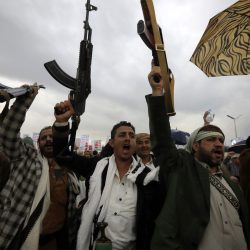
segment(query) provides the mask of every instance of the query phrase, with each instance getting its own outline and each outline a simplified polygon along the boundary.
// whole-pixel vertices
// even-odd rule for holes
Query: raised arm
[[[83,175],[84,177],[88,177],[92,174],[99,159],[99,157],[88,158],[83,156],[80,156],[70,151],[68,143],[69,138],[69,120],[74,114],[74,110],[69,100],[57,103],[55,107],[57,111],[55,114],[55,122],[53,126],[53,149],[54,157],[58,163],[58,164],[63,165],[67,167],[75,172],[79,175]]]
[[[162,79],[159,83],[155,82],[154,77],[155,76],[161,77],[160,67],[153,66],[151,71],[148,76],[149,81],[152,89],[152,95],[146,96],[146,100],[148,105],[149,123],[151,139],[152,146],[152,150],[156,158],[158,164],[162,167],[163,165],[166,166],[166,161],[169,162],[168,166],[171,167],[172,163],[177,158],[178,152],[171,136],[171,131],[170,127],[169,118],[166,111],[165,106],[163,94]]]
[[[30,86],[30,90],[27,94],[17,97],[4,119],[2,124],[0,128],[0,147],[2,151],[7,155],[10,160],[15,160],[19,158],[23,153],[25,149],[25,146],[22,141],[20,137],[20,130],[25,119],[26,113],[31,105],[34,99],[38,92],[38,87],[35,85]]]

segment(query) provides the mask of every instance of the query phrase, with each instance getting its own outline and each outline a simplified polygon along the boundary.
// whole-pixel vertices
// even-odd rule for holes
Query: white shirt
[[[113,182],[110,197],[109,205],[105,219],[108,225],[105,231],[106,236],[112,241],[112,250],[120,250],[124,248],[130,241],[134,241],[136,238],[135,226],[136,220],[137,191],[136,184],[127,179],[128,172],[120,181],[119,173],[117,169],[115,175]]]
[[[247,247],[243,232],[242,224],[237,210],[233,206],[214,186],[210,184],[210,219],[206,229],[203,237],[197,250],[247,250]],[[220,178],[216,176],[225,187],[233,194],[234,194],[232,190],[224,178]]]

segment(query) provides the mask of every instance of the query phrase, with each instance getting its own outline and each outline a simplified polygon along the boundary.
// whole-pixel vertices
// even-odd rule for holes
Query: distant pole
[[[235,134],[235,138],[237,138],[237,134],[236,123],[236,119],[237,119],[242,115],[238,115],[237,117],[230,116],[232,115],[227,115],[227,117],[228,117],[234,121],[234,126]]]

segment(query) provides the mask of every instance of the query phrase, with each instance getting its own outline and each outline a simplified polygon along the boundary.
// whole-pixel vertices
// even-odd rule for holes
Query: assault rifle
[[[70,94],[72,96],[73,104],[75,111],[76,115],[79,116],[83,114],[85,110],[85,103],[87,98],[91,91],[91,81],[90,77],[91,71],[91,65],[93,45],[92,46],[91,40],[92,30],[89,24],[89,12],[93,10],[97,10],[97,7],[90,4],[90,0],[87,0],[86,7],[86,17],[84,23],[84,39],[80,43],[80,48],[79,61],[77,70],[76,79],[70,76],[61,69],[55,60],[45,63],[44,66],[54,79],[60,83],[67,88],[71,89]]]
[[[141,38],[147,46],[152,52],[153,60],[153,65],[160,66],[163,79],[163,86],[165,91],[164,96],[165,94],[165,103],[168,116],[169,115],[175,115],[174,104],[174,78],[172,73],[168,66],[164,45],[162,33],[161,29],[158,25],[156,19],[154,7],[152,0],[141,0],[141,4],[144,18],[144,21],[140,20],[137,25],[137,31]],[[154,79],[158,83],[160,80],[158,76],[155,76]]]
[[[45,63],[44,65],[47,70],[54,79],[64,86],[70,89],[70,98],[76,114],[72,118],[72,124],[70,144],[71,146],[71,151],[73,151],[76,131],[78,127],[80,120],[80,116],[85,112],[85,108],[86,100],[88,96],[91,92],[91,66],[92,54],[93,46],[91,42],[92,30],[89,24],[89,12],[93,10],[97,11],[97,7],[90,4],[90,0],[87,0],[85,5],[86,9],[86,17],[84,21],[84,39],[80,43],[80,50],[78,66],[76,75],[76,79],[70,76],[61,69],[55,60]]]

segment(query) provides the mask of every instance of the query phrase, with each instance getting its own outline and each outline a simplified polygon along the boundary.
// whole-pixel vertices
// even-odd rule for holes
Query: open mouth
[[[47,150],[51,150],[49,151],[53,150],[53,146],[51,145],[46,145],[45,148]]]
[[[124,143],[123,148],[125,151],[129,151],[130,149],[130,145],[129,144],[125,144]]]
[[[214,153],[216,157],[222,157],[223,155],[223,151],[219,150],[214,150],[213,153]]]

